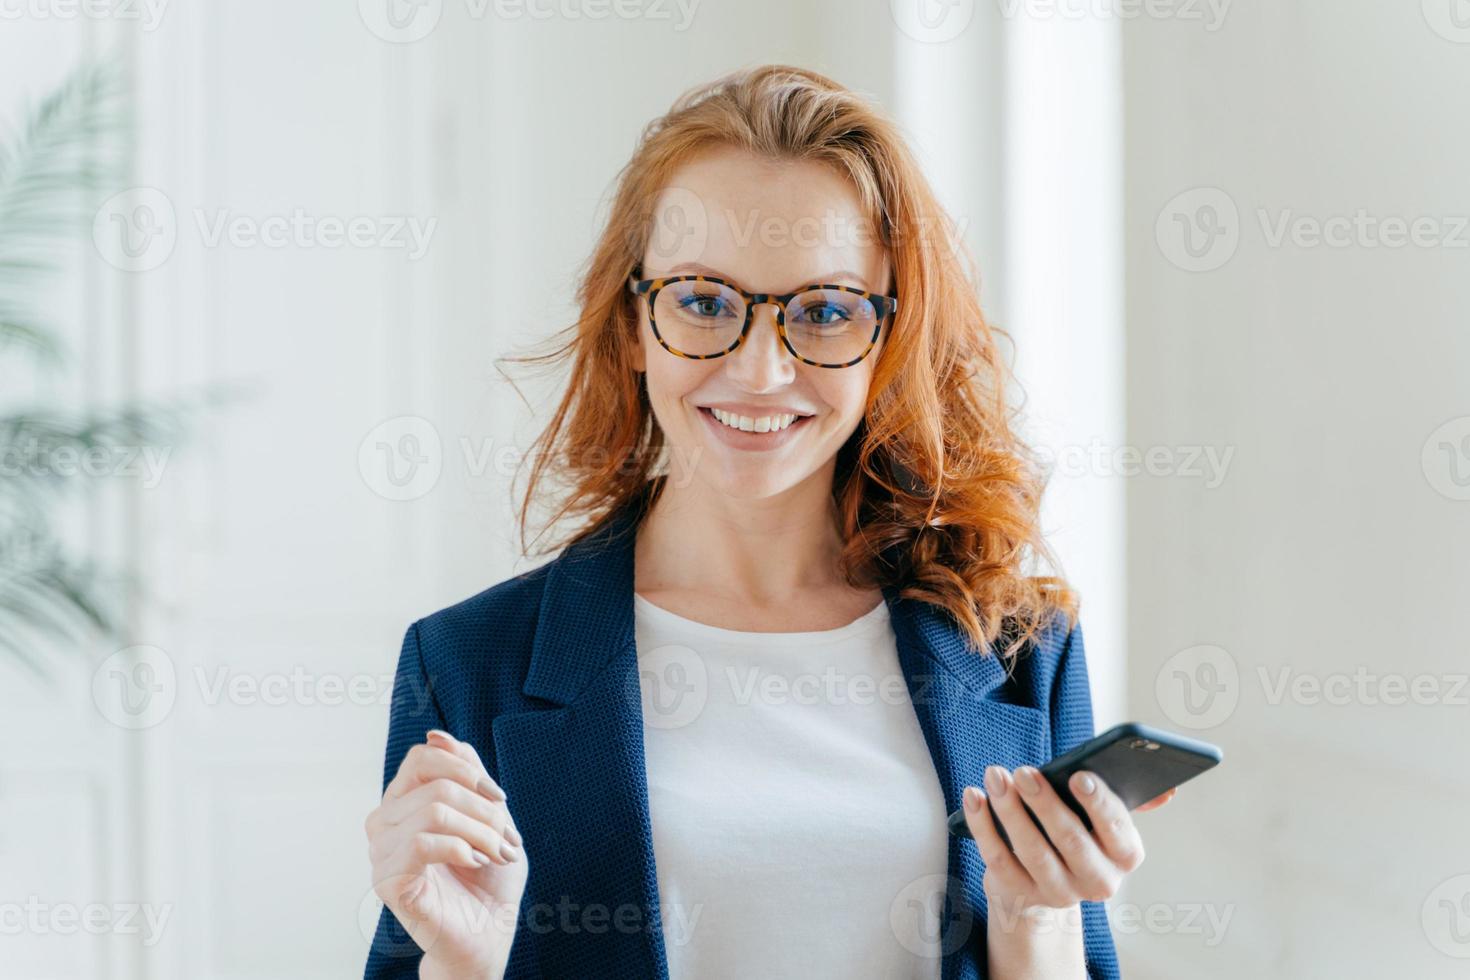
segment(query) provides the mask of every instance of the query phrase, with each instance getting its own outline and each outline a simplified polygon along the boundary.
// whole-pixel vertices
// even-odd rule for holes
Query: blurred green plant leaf
[[[0,414],[0,652],[46,679],[49,671],[40,650],[47,639],[77,639],[91,632],[117,634],[130,578],[70,552],[55,529],[58,508],[68,493],[94,488],[97,482],[56,464],[62,458],[83,458],[87,453],[122,454],[134,447],[173,447],[185,438],[192,415],[204,404],[222,400],[213,392],[193,402],[144,403],[80,410],[47,404],[5,407]],[[45,285],[86,249],[99,196],[115,190],[123,175],[127,138],[131,130],[125,75],[116,61],[104,60],[81,64],[27,114],[20,128],[0,138],[0,353],[22,357],[34,367],[61,370],[69,365],[68,352],[45,308]]]

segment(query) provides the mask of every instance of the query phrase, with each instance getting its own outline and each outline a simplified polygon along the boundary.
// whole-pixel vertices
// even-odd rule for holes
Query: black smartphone
[[[1189,780],[1220,763],[1223,757],[1221,749],[1212,744],[1138,723],[1125,723],[1116,726],[1039,767],[1040,772],[1090,831],[1091,823],[1083,806],[1072,795],[1067,782],[1076,771],[1085,770],[1096,773],[1130,810]],[[962,807],[948,817],[950,834],[965,838],[972,838]],[[997,816],[995,825],[1009,847],[1009,839]]]

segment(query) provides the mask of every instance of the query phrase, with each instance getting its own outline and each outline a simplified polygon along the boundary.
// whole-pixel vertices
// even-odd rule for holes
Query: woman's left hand
[[[983,885],[990,904],[998,903],[1011,915],[1042,907],[1067,908],[1084,901],[1104,901],[1115,894],[1123,878],[1144,861],[1144,847],[1128,809],[1094,772],[1075,773],[1068,787],[1087,812],[1094,829],[1090,832],[1035,767],[1019,766],[1014,776],[1001,766],[989,766],[984,779],[988,795],[971,786],[963,792],[966,819],[986,866]],[[1139,812],[1157,808],[1173,798],[1173,789],[1136,808]],[[991,811],[1005,827],[1015,851],[1008,848],[997,832]],[[1035,822],[1026,811],[1026,807],[1036,814]],[[1046,829],[1044,837],[1036,822]]]

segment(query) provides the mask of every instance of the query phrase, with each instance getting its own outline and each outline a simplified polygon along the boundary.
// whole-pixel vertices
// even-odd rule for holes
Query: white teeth
[[[744,431],[761,433],[779,431],[791,425],[799,416],[792,414],[784,414],[754,419],[712,408],[711,413],[723,424]]]

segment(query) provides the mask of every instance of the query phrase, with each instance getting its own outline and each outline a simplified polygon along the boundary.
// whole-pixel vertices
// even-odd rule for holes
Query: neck
[[[692,590],[718,593],[721,597],[753,605],[778,605],[783,598],[841,584],[837,561],[843,545],[831,496],[831,465],[798,484],[773,496],[751,500],[733,498],[712,490],[697,479],[666,483],[656,503],[640,524],[635,554],[636,588],[645,592]]]

